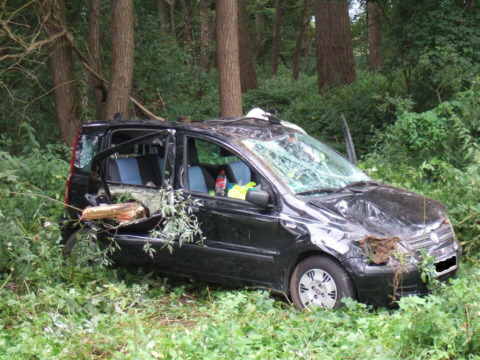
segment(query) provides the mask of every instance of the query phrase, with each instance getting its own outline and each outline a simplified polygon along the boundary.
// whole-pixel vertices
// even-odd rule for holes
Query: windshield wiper
[[[324,193],[334,193],[338,191],[340,189],[334,188],[330,188],[326,189],[317,189],[309,190],[297,193],[294,194],[296,195],[310,195]]]
[[[377,186],[380,184],[376,181],[370,180],[369,181],[361,180],[363,181],[359,181],[348,184],[339,188],[335,189],[334,193],[338,192],[355,187],[359,186],[372,185]]]
[[[377,182],[372,180],[368,181],[362,180],[363,181],[359,181],[349,184],[348,184],[339,188],[335,188],[317,189],[309,190],[297,193],[294,195],[309,195],[320,194],[322,193],[327,194],[336,193],[353,187],[360,186],[369,185],[373,185],[377,186],[380,184]]]

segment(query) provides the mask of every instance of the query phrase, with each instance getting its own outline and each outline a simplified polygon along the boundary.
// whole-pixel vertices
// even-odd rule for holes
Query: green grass
[[[0,299],[0,359],[60,358],[197,359],[236,359],[241,358],[264,359],[290,358],[309,359],[424,359],[480,359],[480,304],[479,300],[480,272],[478,268],[464,266],[460,276],[447,286],[427,298],[414,297],[401,300],[397,310],[367,308],[364,304],[348,301],[346,309],[329,311],[297,311],[285,300],[259,290],[226,289],[206,284],[179,280],[168,280],[154,274],[132,273],[120,269],[110,270],[82,269],[91,278],[87,281],[62,282],[29,289],[27,280],[20,284],[3,280]]]

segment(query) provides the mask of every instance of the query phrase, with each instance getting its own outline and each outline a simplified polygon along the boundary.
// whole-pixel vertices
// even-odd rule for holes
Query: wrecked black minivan
[[[461,251],[442,203],[418,194],[376,182],[332,149],[294,125],[278,120],[274,115],[253,113],[242,118],[212,120],[203,122],[173,123],[146,120],[95,122],[84,125],[79,133],[73,153],[71,169],[67,182],[67,208],[70,220],[63,223],[64,246],[72,247],[80,230],[87,228],[95,229],[99,242],[115,240],[118,248],[110,257],[118,264],[155,267],[164,272],[235,286],[253,286],[266,288],[289,295],[297,308],[313,307],[334,308],[342,305],[342,298],[349,297],[372,305],[388,305],[403,296],[427,294],[427,284],[422,281],[420,265],[424,256],[433,259],[434,276],[442,282],[456,275]],[[166,250],[164,239],[151,237],[152,228],[157,222],[148,217],[111,228],[81,220],[82,208],[112,203],[115,197],[128,191],[133,202],[154,198],[159,188],[169,185],[194,201],[193,211],[201,226],[203,241],[196,243],[175,243],[173,252]],[[225,174],[230,189],[222,196],[215,196],[215,184],[219,173]],[[154,256],[146,256],[144,249],[147,242],[154,251]]]

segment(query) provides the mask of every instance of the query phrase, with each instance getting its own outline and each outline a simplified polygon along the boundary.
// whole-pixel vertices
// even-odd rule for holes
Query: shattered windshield
[[[308,135],[297,133],[291,133],[270,140],[248,139],[241,142],[270,169],[282,182],[288,186],[293,193],[300,195],[305,194],[320,194],[361,182],[372,180],[360,170],[332,149]]]

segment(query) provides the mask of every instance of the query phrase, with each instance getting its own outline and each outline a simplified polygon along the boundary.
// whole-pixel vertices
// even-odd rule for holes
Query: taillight
[[[68,205],[69,203],[69,192],[70,182],[72,177],[75,159],[79,136],[81,131],[81,128],[77,133],[73,149],[70,167],[70,171],[66,182],[66,187],[65,204]]]

